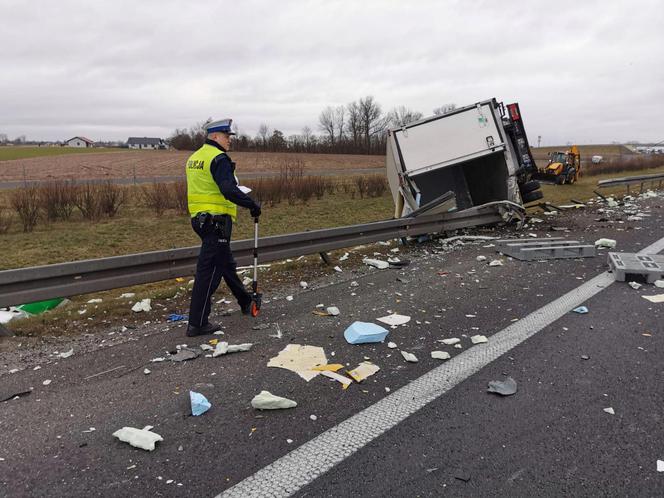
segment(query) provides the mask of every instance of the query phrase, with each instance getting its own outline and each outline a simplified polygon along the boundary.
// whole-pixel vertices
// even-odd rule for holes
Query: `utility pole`
[[[540,148],[541,140],[541,135],[538,135],[537,142],[537,147]]]

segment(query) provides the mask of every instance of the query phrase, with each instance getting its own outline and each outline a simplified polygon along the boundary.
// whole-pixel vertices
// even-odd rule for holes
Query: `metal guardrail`
[[[25,268],[0,271],[0,307],[15,305],[59,297],[65,297],[194,275],[199,246],[191,247]],[[502,218],[495,208],[484,208],[480,207],[450,214],[403,218],[372,223],[259,238],[260,261],[265,262],[312,254],[394,238],[413,236],[499,222]],[[231,246],[238,265],[249,265],[253,259],[253,238],[231,242]]]
[[[629,193],[629,185],[640,185],[642,192],[645,184],[650,182],[652,187],[658,181],[658,188],[661,188],[664,180],[664,173],[658,173],[660,174],[642,175],[601,180],[597,184],[598,188],[604,188],[618,186],[626,186]]]

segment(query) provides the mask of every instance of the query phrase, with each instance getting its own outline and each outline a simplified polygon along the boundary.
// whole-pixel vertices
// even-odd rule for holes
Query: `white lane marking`
[[[489,343],[479,345],[467,350],[386,397],[316,437],[218,495],[222,498],[241,497],[288,497],[307,485],[375,439],[490,363],[603,290],[615,281],[609,272],[604,272],[490,337]],[[664,249],[664,237],[640,252],[654,254]]]

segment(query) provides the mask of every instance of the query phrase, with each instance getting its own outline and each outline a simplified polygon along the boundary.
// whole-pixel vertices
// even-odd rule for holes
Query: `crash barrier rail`
[[[630,185],[640,185],[640,192],[643,193],[645,183],[650,182],[652,188],[654,188],[656,182],[658,182],[657,188],[662,188],[662,183],[664,180],[664,173],[658,173],[660,174],[644,175],[640,175],[602,180],[597,183],[598,188],[604,188],[624,185],[627,189],[627,193],[630,194]]]
[[[55,298],[72,296],[194,275],[199,250],[199,246],[182,248],[24,268],[0,271],[0,307],[4,307]],[[396,219],[364,224],[259,238],[259,253],[261,262],[266,262],[324,252],[388,239],[422,235],[499,222],[503,219],[496,209],[480,207],[449,214]],[[238,265],[250,265],[253,260],[253,238],[231,242],[231,246]]]

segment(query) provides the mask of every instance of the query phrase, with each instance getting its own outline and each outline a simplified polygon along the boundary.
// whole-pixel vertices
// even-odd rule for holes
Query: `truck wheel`
[[[520,191],[522,195],[526,194],[533,191],[540,189],[541,186],[539,181],[535,180],[531,180],[524,183],[519,186]]]
[[[562,175],[560,175],[556,177],[556,184],[560,185],[564,184],[565,180],[564,176]]]
[[[524,195],[522,195],[522,200],[524,204],[530,203],[543,198],[543,192],[540,190],[536,190],[538,191],[533,191],[528,193]]]

